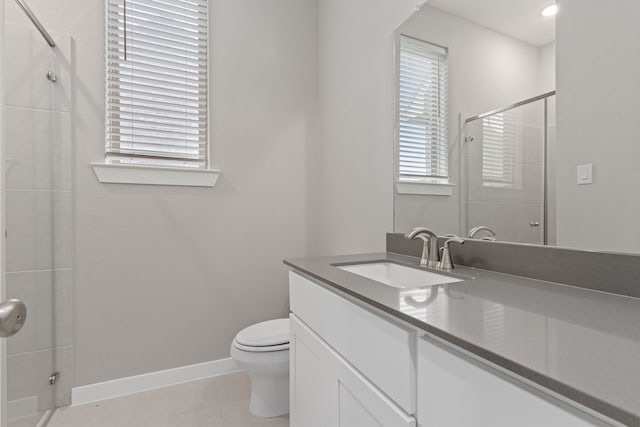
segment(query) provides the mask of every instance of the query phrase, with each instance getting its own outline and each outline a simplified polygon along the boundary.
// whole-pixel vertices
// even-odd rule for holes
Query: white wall
[[[76,66],[73,106],[76,244],[74,302],[75,386],[227,357],[233,336],[240,329],[256,321],[288,315],[287,277],[282,258],[304,256],[313,245],[309,190],[308,148],[316,144],[317,88],[317,0],[212,0],[212,146],[214,166],[222,170],[221,178],[214,189],[99,184],[88,164],[104,159],[104,0],[31,0],[30,5],[48,28],[67,32],[73,37]]]
[[[399,32],[448,48],[449,78],[449,116],[450,178],[456,185],[453,196],[427,196],[395,195],[395,230],[399,232],[407,231],[416,226],[428,226],[441,235],[451,233],[466,235],[466,230],[460,230],[459,192],[462,188],[459,175],[459,113],[465,118],[528,98],[539,94],[539,49],[533,46],[427,5],[400,26]],[[515,237],[516,206],[515,199],[506,207],[503,194],[489,200],[494,203],[482,203],[481,210],[495,222],[494,228],[505,222],[513,222],[513,233]],[[476,134],[475,145],[480,143]]]
[[[556,42],[551,42],[539,48],[539,67],[538,71],[539,79],[539,87],[540,93],[548,92],[556,89]]]
[[[319,0],[319,105],[321,138],[316,157],[318,172],[318,246],[321,254],[335,254],[385,250],[385,233],[393,230],[393,174],[394,94],[393,31],[423,2],[419,0]]]
[[[632,24],[640,14],[640,2],[633,0],[620,0],[615,2],[615,7],[603,7],[602,2],[594,0],[560,0],[557,21],[557,98],[558,141],[557,200],[558,244],[563,246],[622,252],[640,253],[640,229],[637,225],[640,194],[635,187],[640,180],[640,145],[637,138],[640,133],[640,52],[636,46],[640,36],[640,27]],[[576,165],[594,163],[594,184],[577,186],[576,181]]]

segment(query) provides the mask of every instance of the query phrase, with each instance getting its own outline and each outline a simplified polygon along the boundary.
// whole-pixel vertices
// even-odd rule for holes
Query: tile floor
[[[149,391],[89,404],[58,409],[49,422],[48,427],[255,427],[289,427],[289,416],[264,419],[252,416],[249,412],[250,381],[247,373],[241,372]]]

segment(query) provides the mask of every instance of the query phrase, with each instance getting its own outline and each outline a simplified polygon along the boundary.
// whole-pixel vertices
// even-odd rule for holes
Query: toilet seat
[[[234,340],[233,345],[236,349],[248,352],[257,352],[255,353],[264,352],[272,352],[284,350],[289,350],[289,343],[279,345],[271,346],[249,346],[243,345]]]
[[[285,350],[289,350],[289,318],[282,318],[258,323],[250,326],[240,331],[235,338],[232,345],[239,350],[251,352],[269,352]]]

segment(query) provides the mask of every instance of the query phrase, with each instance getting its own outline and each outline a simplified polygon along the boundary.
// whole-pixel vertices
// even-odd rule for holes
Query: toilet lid
[[[289,343],[289,318],[282,318],[263,322],[252,325],[240,331],[235,338],[235,342],[246,347],[266,347],[277,346]]]

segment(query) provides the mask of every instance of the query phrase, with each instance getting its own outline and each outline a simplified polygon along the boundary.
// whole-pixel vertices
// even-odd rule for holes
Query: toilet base
[[[241,368],[248,372],[251,382],[251,389],[250,412],[257,417],[274,417],[289,413],[289,349],[270,352],[249,352],[241,350],[231,345],[231,356]]]
[[[287,375],[276,377],[272,376],[252,375],[250,373],[252,392],[251,390],[250,411],[254,415],[260,417],[273,417],[283,415],[289,413],[289,376]]]

